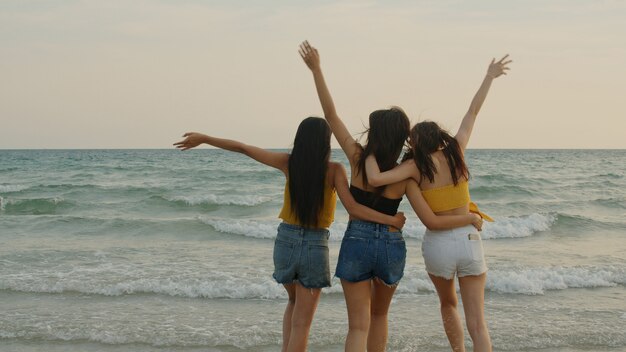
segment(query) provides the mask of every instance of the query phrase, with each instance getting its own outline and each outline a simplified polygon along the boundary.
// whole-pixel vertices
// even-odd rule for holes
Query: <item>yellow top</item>
[[[334,220],[334,215],[336,204],[336,193],[334,189],[327,184],[324,185],[324,203],[322,207],[320,216],[318,220],[318,224],[314,228],[328,228]],[[284,200],[283,207],[278,217],[282,219],[286,223],[294,225],[301,225],[298,220],[296,215],[292,210],[288,180],[285,184],[284,195]]]
[[[480,211],[475,203],[470,201],[469,186],[467,180],[459,183],[456,185],[450,185],[431,189],[422,191],[422,194],[429,205],[433,212],[440,212],[459,208],[469,204],[469,208],[470,212],[480,215],[484,220],[492,222],[494,221],[490,216]]]

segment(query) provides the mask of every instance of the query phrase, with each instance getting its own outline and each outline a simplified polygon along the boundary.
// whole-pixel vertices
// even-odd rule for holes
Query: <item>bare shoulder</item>
[[[336,185],[335,185],[337,178],[342,176],[342,174],[345,178],[346,172],[345,168],[342,163],[331,161],[328,163],[327,176],[327,180],[328,184],[335,188]]]
[[[337,172],[341,173],[345,173],[347,171],[346,170],[343,164],[339,162],[334,161],[330,161],[328,164],[328,171],[327,171],[329,175],[334,177],[334,176]]]

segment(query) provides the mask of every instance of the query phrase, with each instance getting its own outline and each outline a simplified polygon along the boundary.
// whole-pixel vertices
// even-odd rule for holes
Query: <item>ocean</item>
[[[282,199],[284,178],[280,172],[235,153],[211,149],[184,151],[170,150],[0,150],[0,351],[220,351],[280,351],[282,315],[286,302],[286,291],[272,280],[272,251]],[[626,150],[468,150],[467,157],[472,177],[470,184],[472,199],[497,222],[484,224],[483,236],[488,270],[485,310],[495,351],[626,351]],[[399,208],[406,213],[407,267],[389,311],[389,351],[450,351],[440,319],[437,295],[425,272],[420,248],[424,229],[405,199]],[[347,328],[347,317],[340,282],[334,277],[332,288],[324,289],[310,334],[309,351],[342,351]],[[341,239],[347,223],[347,213],[339,202],[330,242],[331,274],[336,264]],[[334,150],[332,158],[347,164],[342,150]]]

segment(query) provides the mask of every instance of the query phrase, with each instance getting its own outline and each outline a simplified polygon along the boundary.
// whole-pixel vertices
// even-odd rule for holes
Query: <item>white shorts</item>
[[[426,230],[422,244],[422,252],[424,259],[427,272],[432,275],[447,279],[453,279],[456,273],[459,277],[480,275],[486,272],[487,268],[484,257],[484,251],[480,234],[476,228],[471,225],[467,225],[459,228],[438,231]]]

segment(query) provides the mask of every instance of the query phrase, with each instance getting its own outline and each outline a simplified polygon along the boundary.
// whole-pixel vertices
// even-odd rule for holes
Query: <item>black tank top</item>
[[[375,193],[363,190],[352,185],[350,185],[350,191],[355,200],[359,203],[370,208],[385,214],[393,216],[397,213],[397,210],[402,199],[403,198],[396,199],[392,199],[381,196],[376,196]]]

